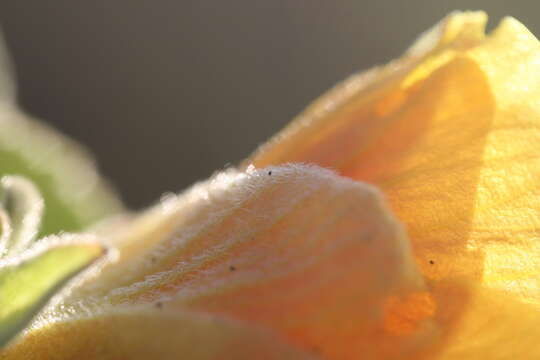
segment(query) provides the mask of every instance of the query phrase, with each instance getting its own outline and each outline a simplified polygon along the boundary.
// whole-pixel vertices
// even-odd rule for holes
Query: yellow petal
[[[401,106],[412,99],[420,81],[438,68],[453,59],[457,51],[470,47],[482,40],[486,17],[485,13],[456,13],[446,18],[422,36],[406,53],[401,59],[394,61],[383,67],[377,67],[365,72],[354,75],[332,89],[311,104],[282,131],[261,147],[252,157],[245,161],[245,167],[251,163],[257,167],[288,162],[311,162],[341,170],[349,161],[355,168],[366,167],[373,169],[372,161],[360,163],[356,161],[366,147],[373,143],[382,135],[387,136],[386,132],[396,127],[389,115],[399,110]],[[422,129],[411,123],[400,128],[406,133],[399,133],[400,137],[410,142],[415,138]],[[402,146],[407,145],[406,141],[401,140]]]
[[[483,44],[467,53],[481,68],[487,79],[496,104],[490,131],[485,137],[485,145],[475,201],[475,210],[471,227],[473,231],[468,247],[483,255],[481,285],[486,288],[479,292],[465,315],[460,331],[454,344],[445,351],[443,359],[483,358],[496,359],[540,359],[540,347],[538,343],[540,332],[540,191],[537,175],[540,171],[540,80],[534,75],[540,71],[540,43],[523,25],[511,18],[506,18]],[[469,334],[475,338],[474,343],[466,339]]]
[[[538,306],[521,302],[514,297],[512,293],[484,288],[477,291],[464,312],[457,330],[451,340],[434,359],[441,360],[464,360],[488,359],[492,360],[525,359],[535,360],[540,358],[540,347],[538,343],[539,334],[538,330],[540,322],[540,310]]]
[[[537,39],[522,25],[512,19],[505,19],[491,36],[484,38],[485,15],[481,13],[458,13],[450,16],[425,36],[399,61],[348,80],[318,100],[247,162],[262,167],[292,161],[308,162],[334,168],[343,175],[376,184],[383,190],[398,218],[406,224],[416,260],[427,280],[437,305],[437,321],[456,334],[472,322],[480,323],[495,319],[499,309],[483,295],[485,291],[503,292],[511,302],[506,307],[518,309],[520,302],[537,310],[540,306],[540,193],[537,176],[540,171],[540,77],[540,46]],[[519,318],[524,312],[517,312],[511,323],[497,321],[481,329],[513,336],[510,324],[530,324],[531,318]],[[484,342],[483,346],[505,347],[501,342]],[[473,346],[474,336],[468,336],[469,345]],[[538,337],[540,333],[536,330],[529,336]]]
[[[123,308],[107,313],[47,325],[32,332],[19,342],[0,353],[0,360],[86,360],[90,359],[101,360],[144,360],[153,359],[220,360],[224,359],[247,360],[257,359],[268,360],[302,360],[313,359],[308,353],[304,353],[286,344],[277,336],[253,327],[249,327],[239,322],[208,315],[182,311],[153,307]]]
[[[105,269],[98,280],[81,288],[66,304],[75,304],[82,299],[86,306],[96,303],[118,306],[127,303],[161,303],[179,310],[189,308],[233,318],[270,329],[304,350],[315,350],[332,359],[380,359],[386,356],[396,359],[414,355],[419,345],[428,343],[437,332],[431,321],[435,306],[413,264],[407,242],[400,227],[389,213],[375,190],[369,186],[337,176],[328,170],[300,165],[292,165],[244,172],[229,171],[196,186],[185,194],[172,199],[135,221],[128,233],[117,236],[131,241],[117,241],[120,246],[120,261]]]
[[[540,169],[540,79],[532,74],[540,73],[540,43],[526,28],[514,19],[506,18],[484,44],[472,50],[466,55],[478,63],[485,75],[496,102],[496,108],[489,133],[485,137],[485,143],[476,199],[474,220],[472,224],[475,233],[469,244],[472,249],[481,248],[484,254],[483,284],[492,288],[511,292],[525,301],[540,306],[540,192],[538,176]]]

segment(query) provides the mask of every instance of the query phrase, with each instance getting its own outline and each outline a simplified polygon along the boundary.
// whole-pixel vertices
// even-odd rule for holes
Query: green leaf
[[[67,243],[57,242],[48,247],[42,246],[42,251],[35,251],[16,261],[0,262],[0,347],[2,347],[28,325],[37,312],[45,306],[52,296],[72,278],[99,258],[104,255],[105,250],[100,244],[92,243]]]
[[[0,36],[0,177],[6,175],[24,175],[36,185],[43,196],[45,204],[45,213],[40,235],[52,234],[61,231],[77,232],[109,215],[120,212],[122,208],[121,202],[107,184],[99,175],[90,156],[76,143],[56,131],[25,114],[18,108],[15,97],[16,90],[15,83],[11,76],[12,68],[7,51]]]

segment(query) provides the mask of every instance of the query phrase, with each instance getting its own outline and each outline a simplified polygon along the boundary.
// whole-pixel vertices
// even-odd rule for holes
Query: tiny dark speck
[[[155,305],[156,307],[161,309],[163,306],[162,302],[157,302]]]
[[[236,269],[236,267],[231,265],[229,268],[230,271],[235,271]]]
[[[272,175],[272,171],[270,171],[269,170],[268,175]]]
[[[432,265],[436,263],[432,260],[431,260],[428,262]]]

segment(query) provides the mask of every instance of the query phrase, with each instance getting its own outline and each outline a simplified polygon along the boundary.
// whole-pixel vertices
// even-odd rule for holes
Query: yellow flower
[[[489,37],[484,37],[485,13],[454,13],[418,40],[401,60],[352,77],[314,103],[290,125],[249,160],[259,167],[293,161],[310,162],[335,169],[342,175],[375,184],[383,191],[397,217],[405,224],[416,262],[426,280],[437,307],[435,318],[443,332],[442,358],[508,358],[531,359],[540,357],[540,346],[536,343],[540,314],[540,194],[537,175],[540,171],[540,80],[536,75],[540,70],[540,43],[523,25],[511,18],[505,18]]]
[[[487,38],[484,34],[484,13],[453,13],[419,39],[400,60],[347,79],[317,101],[237,170],[228,170],[178,196],[170,196],[155,207],[132,219],[118,219],[93,230],[118,249],[119,255],[65,296],[59,306],[48,308],[25,333],[0,354],[0,359],[505,359],[540,359],[540,219],[540,192],[536,178],[540,172],[540,42],[522,25],[509,17]],[[335,173],[317,166],[335,169]]]

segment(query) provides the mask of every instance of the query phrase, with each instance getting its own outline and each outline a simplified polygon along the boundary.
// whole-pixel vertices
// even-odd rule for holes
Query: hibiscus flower
[[[76,168],[93,175],[92,166],[74,161],[58,164],[66,176],[56,178],[45,188],[34,173],[21,171],[39,186],[18,177],[3,178],[4,210],[0,215],[5,260],[0,265],[0,339],[11,340],[0,353],[0,359],[391,359],[539,359],[538,335],[540,323],[540,194],[536,177],[540,171],[540,79],[540,43],[523,25],[511,18],[505,18],[489,37],[484,34],[486,15],[480,12],[453,13],[419,38],[401,59],[349,78],[316,101],[283,130],[235,169],[228,169],[178,195],[169,195],[144,213],[114,216],[88,229],[89,221],[120,210],[111,193],[97,180],[85,194],[100,193],[108,202],[91,195],[74,204],[83,212],[70,213],[84,233],[49,237],[35,242],[43,204],[36,188],[44,190],[45,206],[64,197],[64,178]],[[37,317],[33,316],[64,283],[70,282]],[[29,132],[21,131],[16,138],[28,139]],[[13,339],[15,332],[26,325],[26,330]],[[51,225],[46,234],[59,230]]]

